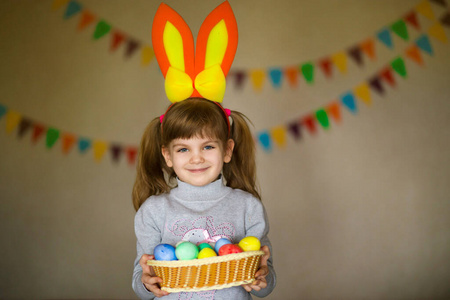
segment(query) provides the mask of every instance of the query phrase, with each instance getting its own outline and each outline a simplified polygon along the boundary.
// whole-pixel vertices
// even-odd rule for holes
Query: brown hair
[[[134,208],[137,210],[148,197],[168,192],[172,189],[170,182],[176,175],[172,169],[167,166],[161,152],[162,146],[168,146],[172,140],[179,138],[206,137],[212,137],[220,140],[224,150],[229,138],[233,139],[235,144],[231,161],[223,166],[223,175],[227,186],[243,190],[253,194],[256,198],[261,199],[256,185],[255,145],[245,115],[236,111],[231,111],[232,124],[229,133],[226,117],[221,107],[211,101],[200,98],[189,98],[189,99],[176,103],[167,111],[161,125],[159,117],[152,120],[147,127],[142,137],[139,154],[136,179],[134,185],[132,195]]]

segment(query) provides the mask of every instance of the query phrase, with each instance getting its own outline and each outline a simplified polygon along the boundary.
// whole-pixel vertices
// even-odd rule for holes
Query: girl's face
[[[208,138],[194,137],[189,139],[176,139],[170,142],[169,147],[162,147],[162,153],[167,165],[172,168],[180,180],[189,184],[196,186],[204,186],[216,180],[221,172],[224,163],[230,162],[234,145],[234,141],[229,138],[226,149],[223,149],[222,143],[218,140]]]

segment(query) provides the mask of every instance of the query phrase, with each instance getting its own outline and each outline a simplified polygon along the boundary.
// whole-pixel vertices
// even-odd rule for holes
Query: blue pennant
[[[416,45],[421,49],[431,55],[433,55],[433,51],[429,40],[428,36],[424,34],[425,35],[420,36],[416,41]]]
[[[7,108],[1,104],[0,105],[0,118],[4,115],[6,114],[7,110]]]
[[[382,42],[388,47],[392,49],[393,47],[390,31],[386,28],[377,33],[377,35],[378,39]]]
[[[274,87],[278,88],[281,86],[282,72],[280,69],[272,69],[269,71],[270,77],[271,79]]]
[[[81,8],[81,4],[76,1],[70,1],[67,6],[67,8],[64,15],[64,19],[67,19],[81,11],[82,7]]]
[[[78,143],[78,147],[81,153],[84,153],[91,145],[91,141],[87,139],[83,139],[81,137]]]
[[[258,138],[264,150],[270,152],[272,147],[272,144],[270,136],[268,132],[263,132],[259,134]]]
[[[354,96],[350,93],[344,94],[341,98],[342,103],[353,113],[355,113],[357,112],[357,108],[356,103]]]

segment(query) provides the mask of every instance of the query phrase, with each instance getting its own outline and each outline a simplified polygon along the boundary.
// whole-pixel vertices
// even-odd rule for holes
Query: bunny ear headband
[[[207,17],[202,24],[198,34],[196,47],[194,56],[194,40],[191,30],[181,16],[166,4],[161,3],[154,18],[152,30],[152,40],[154,52],[165,81],[165,89],[168,99],[173,103],[179,102],[191,97],[201,97],[214,102],[224,111],[229,126],[228,116],[231,112],[220,105],[224,97],[226,85],[226,76],[231,66],[237,49],[238,35],[236,19],[229,3],[225,1],[213,10]],[[161,124],[164,115],[160,116]]]

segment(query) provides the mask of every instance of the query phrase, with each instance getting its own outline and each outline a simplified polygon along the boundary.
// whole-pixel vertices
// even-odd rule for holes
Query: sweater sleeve
[[[155,246],[160,243],[161,237],[161,233],[152,216],[148,203],[145,203],[137,212],[135,218],[135,232],[137,240],[137,255],[134,263],[134,267],[132,285],[133,289],[138,297],[141,299],[153,299],[155,298],[154,294],[147,290],[141,280],[142,274],[142,269],[138,262],[143,254],[152,254]]]
[[[259,291],[253,290],[251,293],[256,296],[261,298],[267,296],[272,292],[276,285],[276,274],[273,265],[273,252],[271,243],[268,236],[269,230],[269,224],[267,215],[263,205],[258,199],[253,199],[248,207],[246,215],[246,236],[254,236],[259,238],[262,246],[267,245],[270,250],[270,257],[267,262],[269,270],[269,273],[266,277],[267,287]]]

